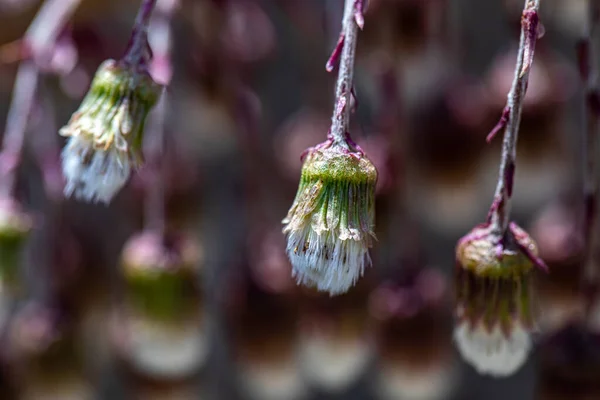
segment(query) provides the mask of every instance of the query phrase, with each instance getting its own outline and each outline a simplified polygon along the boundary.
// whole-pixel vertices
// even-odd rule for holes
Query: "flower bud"
[[[375,191],[377,172],[372,163],[361,153],[353,153],[342,147],[327,142],[309,150],[303,165],[300,184],[294,201],[285,219],[283,232],[287,235],[287,252],[293,268],[292,274],[299,284],[316,287],[320,291],[329,292],[331,296],[347,292],[356,282],[370,263],[369,248],[374,235]]]
[[[483,224],[473,229],[469,234],[459,241],[456,251],[456,312],[457,322],[454,332],[454,339],[464,360],[470,364],[480,373],[500,377],[511,375],[523,365],[532,346],[530,332],[534,324],[534,316],[532,310],[532,280],[534,267],[543,265],[537,257],[537,247],[528,234],[513,223],[502,239],[491,224]]]
[[[93,80],[89,91],[78,109],[72,116],[68,124],[59,130],[59,134],[70,139],[62,151],[63,171],[66,181],[64,192],[67,197],[73,196],[79,199],[91,202],[103,202],[108,204],[129,178],[132,169],[139,167],[142,162],[142,142],[146,118],[152,108],[158,101],[161,89],[147,73],[138,71],[135,67],[126,66],[113,60],[107,60],[99,68]]]
[[[207,354],[205,316],[202,307],[202,294],[198,274],[198,266],[201,254],[196,242],[185,236],[169,235],[165,238],[156,232],[145,232],[132,238],[125,246],[122,257],[122,264],[126,285],[126,329],[123,349],[126,357],[135,370],[146,375],[168,379],[177,379],[194,374],[204,361]]]
[[[19,262],[18,262],[23,244],[32,228],[33,221],[30,216],[23,212],[19,203],[11,198],[0,198],[0,278],[5,283],[10,284],[14,284],[17,276]]]

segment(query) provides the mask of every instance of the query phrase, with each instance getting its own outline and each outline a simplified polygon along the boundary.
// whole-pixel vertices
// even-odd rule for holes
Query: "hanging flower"
[[[293,268],[293,275],[300,284],[311,286],[334,295],[347,292],[356,282],[370,263],[369,249],[374,238],[375,190],[377,172],[374,166],[360,151],[354,152],[334,142],[328,141],[307,151],[302,170],[300,184],[294,201],[285,219],[283,232],[287,235],[287,252]]]
[[[534,326],[534,316],[532,302],[532,279],[535,266],[544,267],[543,263],[537,256],[537,247],[529,235],[515,224],[511,223],[510,228],[502,240],[498,240],[498,236],[491,224],[484,224],[475,228],[458,243],[456,254],[457,261],[456,274],[456,310],[457,322],[454,332],[454,339],[464,360],[470,364],[480,373],[500,377],[511,375],[524,364],[532,347],[530,333]]]
[[[59,130],[59,134],[69,138],[62,152],[63,171],[66,181],[65,196],[92,202],[103,202],[108,204],[129,179],[132,170],[140,166],[142,162],[142,144],[145,121],[150,111],[159,99],[161,88],[152,79],[148,73],[128,64],[107,60],[99,68],[95,76],[90,89],[79,108],[72,116],[68,124]]]

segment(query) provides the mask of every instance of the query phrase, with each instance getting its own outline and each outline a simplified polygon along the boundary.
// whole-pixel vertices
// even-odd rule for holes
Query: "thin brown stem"
[[[335,101],[330,132],[330,137],[336,144],[341,145],[351,150],[353,146],[352,142],[348,140],[350,110],[351,106],[353,81],[356,48],[358,32],[358,28],[364,24],[363,9],[363,0],[345,0],[345,7],[342,22],[342,28],[338,42],[326,66],[327,70],[331,72],[339,57],[339,69],[335,94]]]
[[[516,148],[519,128],[525,94],[527,89],[529,74],[532,64],[538,33],[540,0],[526,0],[521,19],[521,33],[513,83],[507,97],[507,103],[500,121],[492,132],[494,133],[505,128],[502,150],[502,156],[499,171],[499,177],[492,206],[490,211],[489,220],[497,234],[503,236],[509,227],[510,208],[516,163]],[[487,139],[491,140],[493,134]]]
[[[147,66],[151,58],[150,49],[148,43],[148,29],[150,22],[150,18],[158,0],[142,0],[134,25],[126,53],[122,61],[131,66]]]

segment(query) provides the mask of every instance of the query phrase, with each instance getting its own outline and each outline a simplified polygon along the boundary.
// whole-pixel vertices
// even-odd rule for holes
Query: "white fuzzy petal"
[[[374,349],[366,342],[359,339],[345,341],[335,337],[310,336],[301,341],[300,359],[303,373],[309,382],[330,392],[340,392],[349,388],[366,370],[374,355]]]
[[[129,179],[132,167],[128,159],[119,155],[117,151],[112,147],[105,151],[94,149],[92,141],[80,136],[70,137],[62,153],[62,166],[66,184],[64,191],[66,197],[73,197],[90,202],[103,202],[108,204]]]
[[[462,322],[455,327],[454,338],[458,349],[464,360],[471,365],[481,374],[486,374],[495,377],[506,377],[516,372],[526,361],[532,346],[529,332],[516,322],[509,337],[505,337],[499,326],[494,327],[490,332],[479,324],[472,329],[468,323]]]
[[[318,233],[308,224],[301,229],[289,232],[288,237],[287,252],[293,268],[292,274],[297,280],[299,284],[305,284],[311,286],[316,286],[318,290],[328,292],[333,295],[347,292],[363,274],[366,266],[370,264],[367,241],[348,238],[342,240],[329,230]]]

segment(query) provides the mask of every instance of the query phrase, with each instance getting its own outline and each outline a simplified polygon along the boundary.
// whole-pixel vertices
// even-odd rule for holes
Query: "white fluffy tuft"
[[[101,202],[108,204],[117,193],[127,182],[130,176],[132,167],[127,157],[122,156],[116,148],[111,145],[107,150],[95,149],[92,140],[81,135],[70,137],[62,153],[62,168],[66,182],[64,193],[67,198],[73,196],[78,199],[90,202]]]
[[[516,322],[510,334],[507,338],[498,325],[489,332],[481,323],[473,327],[466,322],[460,322],[455,328],[453,337],[462,358],[476,369],[478,373],[500,378],[510,376],[523,366],[532,347],[532,343],[529,332]]]
[[[320,291],[325,291],[333,295],[345,293],[352,287],[363,274],[365,269],[371,262],[368,250],[368,243],[359,233],[353,237],[338,237],[330,231],[316,232],[310,224],[306,224],[302,229],[290,231],[287,244],[287,252],[293,268],[292,274],[299,284],[316,287]]]

